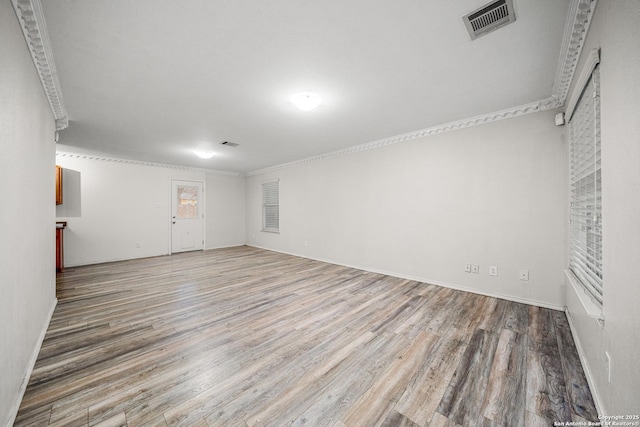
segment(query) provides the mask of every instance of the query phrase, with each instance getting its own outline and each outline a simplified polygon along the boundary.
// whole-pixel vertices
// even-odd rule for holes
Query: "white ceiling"
[[[71,125],[60,133],[59,150],[235,172],[247,172],[548,98],[552,92],[569,4],[569,0],[514,0],[517,21],[472,42],[460,17],[485,4],[485,0],[441,0],[394,2],[379,0],[287,0],[254,1],[190,0],[42,0],[43,7],[61,87]],[[312,91],[324,98],[322,106],[307,113],[296,109],[288,100],[295,92]],[[213,159],[200,160],[191,151],[196,148],[212,149],[218,153]],[[241,144],[235,148],[220,145],[224,140]]]

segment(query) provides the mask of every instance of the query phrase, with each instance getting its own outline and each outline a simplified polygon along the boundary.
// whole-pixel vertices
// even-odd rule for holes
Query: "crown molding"
[[[565,103],[579,61],[594,12],[597,4],[597,0],[572,0],[569,7],[569,11],[565,28],[553,87],[552,96],[560,100],[562,105]]]
[[[116,158],[98,155],[56,151],[56,157],[97,161],[131,165],[163,168],[170,169],[189,171],[201,172],[219,175],[234,176],[243,176],[243,174],[241,173],[222,171],[211,169],[201,168],[150,162]]]
[[[562,107],[566,101],[596,5],[598,0],[571,0],[551,97],[536,102],[440,125],[359,145],[336,151],[250,172],[245,175],[255,175],[307,163],[325,158],[362,151],[411,140],[422,137],[456,130],[541,111]],[[69,122],[52,53],[40,0],[11,0],[17,15],[29,49],[56,121],[57,130],[65,129]],[[96,156],[82,156],[85,158],[143,165],[206,171],[210,173],[235,174],[207,169],[188,168],[145,162],[129,161]]]
[[[521,116],[549,109],[560,107],[556,98],[550,98],[545,100],[506,109],[461,120],[451,122],[403,134],[366,143],[327,153],[275,166],[249,172],[244,175],[250,176],[262,174],[300,165],[332,157],[340,156],[391,145],[410,141],[420,138],[444,133],[502,120]]]
[[[52,53],[42,7],[40,0],[10,0],[17,16],[31,55],[55,119],[57,131],[67,128],[69,122]]]
[[[568,18],[565,27],[553,89],[550,97],[531,103],[469,118],[447,123],[420,130],[362,144],[331,152],[287,163],[249,172],[244,175],[250,176],[267,173],[312,162],[323,159],[344,155],[408,141],[427,136],[439,134],[542,111],[563,107],[569,91],[596,5],[597,0],[572,0],[569,9]]]

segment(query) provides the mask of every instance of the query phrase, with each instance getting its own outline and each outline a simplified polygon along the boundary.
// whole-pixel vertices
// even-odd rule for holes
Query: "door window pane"
[[[177,186],[177,219],[198,219],[198,186]]]

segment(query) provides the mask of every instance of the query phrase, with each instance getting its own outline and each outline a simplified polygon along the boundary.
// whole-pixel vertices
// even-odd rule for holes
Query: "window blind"
[[[570,268],[590,296],[601,306],[603,293],[602,246],[602,205],[601,160],[600,107],[599,69],[595,68],[579,99],[568,127],[570,150],[570,189],[571,203],[570,212],[571,230],[570,253]]]
[[[270,181],[262,184],[263,196],[263,213],[262,217],[263,221],[262,227],[262,231],[279,232],[279,181]]]

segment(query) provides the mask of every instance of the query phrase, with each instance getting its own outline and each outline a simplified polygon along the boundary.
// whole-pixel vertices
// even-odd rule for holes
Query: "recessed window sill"
[[[575,293],[578,297],[585,311],[589,317],[596,319],[601,326],[604,326],[604,315],[602,307],[585,291],[577,278],[572,271],[566,268],[565,274]]]

